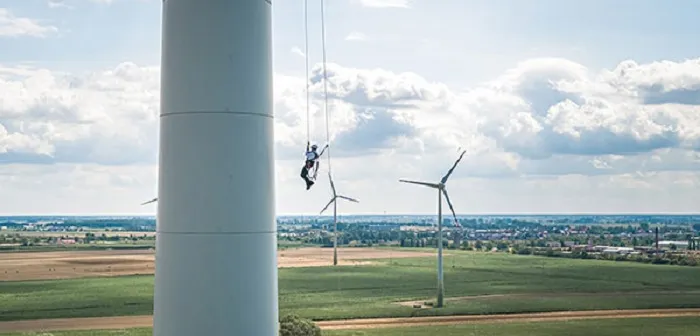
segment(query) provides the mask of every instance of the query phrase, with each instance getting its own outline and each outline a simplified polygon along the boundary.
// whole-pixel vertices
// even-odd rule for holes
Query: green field
[[[439,310],[419,310],[395,304],[395,301],[432,299],[435,293],[435,258],[394,259],[381,265],[301,268],[284,268],[279,270],[280,302],[281,314],[293,313],[316,320],[365,317],[416,316],[439,314],[467,314],[627,308],[667,308],[700,307],[700,268],[623,262],[550,258],[501,254],[461,252],[445,258],[445,274],[446,296],[453,297],[490,294],[528,294],[514,297],[486,297],[447,302],[447,307]],[[0,282],[0,320],[8,320],[71,317],[137,315],[152,314],[153,276],[131,276],[127,277],[40,281]],[[583,295],[579,293],[599,293]]]
[[[444,326],[418,327],[387,329],[379,329],[355,331],[324,331],[323,336],[422,336],[429,335],[452,336],[559,336],[563,335],[570,336],[652,336],[663,335],[686,336],[697,336],[700,332],[700,318],[684,317],[682,318],[643,318],[584,320],[561,322],[543,322],[492,324],[468,324]],[[134,335],[148,335],[150,329]]]
[[[444,326],[369,329],[341,331],[324,331],[323,336],[421,336],[430,335],[453,336],[604,336],[654,336],[663,335],[686,336],[697,336],[700,331],[700,318],[690,317],[680,317],[676,318],[639,318],[617,319],[584,320],[561,322],[546,322],[483,324],[468,324]],[[51,336],[152,336],[151,329],[132,329],[128,330],[78,331],[50,332]],[[13,333],[0,335],[4,336],[45,336],[47,333]]]

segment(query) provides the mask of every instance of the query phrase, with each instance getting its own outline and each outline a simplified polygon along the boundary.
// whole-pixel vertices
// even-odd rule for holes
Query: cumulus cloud
[[[326,143],[326,115],[334,157],[352,166],[355,178],[368,178],[392,172],[396,174],[442,176],[462,148],[469,151],[455,177],[501,178],[562,176],[566,175],[617,176],[669,171],[692,172],[700,169],[700,107],[685,93],[700,88],[700,61],[640,63],[626,61],[609,70],[596,71],[564,59],[534,59],[517,64],[503,75],[462,92],[412,73],[394,73],[380,69],[357,69],[334,64],[327,64],[328,83],[324,82],[322,66],[314,65],[309,84],[311,106],[307,107],[304,78],[275,74],[275,129],[278,160],[294,177],[307,139],[307,125],[311,142]],[[0,68],[0,164],[82,164],[117,165],[156,164],[157,154],[159,98],[159,68],[123,63],[112,69],[79,76],[30,67]],[[324,83],[328,89],[328,111],[324,103]]]
[[[694,103],[692,92],[700,87],[700,61],[636,63],[628,60],[611,69],[594,70],[564,59],[526,60],[497,77],[461,92],[413,73],[395,73],[380,69],[361,69],[328,63],[326,83],[319,64],[312,68],[309,84],[310,104],[307,109],[304,78],[275,73],[274,96],[277,167],[276,177],[281,185],[280,199],[300,198],[294,191],[304,192],[298,172],[309,130],[310,141],[325,144],[327,115],[337,185],[347,193],[362,199],[364,211],[383,211],[382,199],[388,192],[397,197],[396,202],[423,202],[423,195],[402,196],[404,185],[395,185],[398,178],[438,180],[456,159],[461,148],[468,153],[453,176],[451,196],[456,204],[482,205],[479,209],[486,211],[497,209],[479,203],[491,198],[494,205],[505,195],[524,208],[508,208],[512,211],[529,211],[531,194],[557,194],[545,200],[565,212],[572,208],[563,201],[583,205],[593,202],[576,195],[584,192],[588,197],[633,197],[619,205],[619,210],[629,209],[634,201],[674,193],[689,196],[700,184],[700,106]],[[32,67],[0,67],[0,182],[8,191],[32,187],[57,188],[56,197],[92,185],[108,188],[109,192],[133,199],[135,204],[153,196],[156,179],[160,77],[159,69],[124,62],[111,69],[80,75]],[[4,198],[2,202],[22,210],[23,205]],[[326,197],[322,188],[314,193],[321,203]],[[387,189],[381,195],[369,192],[374,187]],[[83,193],[80,202],[96,202]],[[324,103],[326,85],[328,90],[328,111]],[[425,201],[435,202],[426,194]]]
[[[41,24],[38,20],[16,16],[8,9],[4,8],[0,8],[0,37],[14,37],[27,36],[43,38],[52,34],[58,32],[58,28],[54,26]]]
[[[156,152],[159,86],[158,68],[139,67],[130,63],[124,63],[112,70],[95,73],[80,77],[67,74],[55,73],[45,69],[28,68],[0,68],[0,162],[53,163],[73,162],[78,163],[120,164],[154,162]]]
[[[624,62],[615,69],[596,74],[577,64],[562,60],[538,60],[521,64],[515,69],[485,88],[466,94],[464,105],[471,107],[487,100],[491,105],[487,108],[499,111],[492,113],[475,108],[476,113],[481,119],[479,130],[496,141],[502,149],[532,159],[544,159],[559,155],[620,155],[629,156],[668,149],[698,150],[700,118],[698,106],[687,104],[688,99],[674,94],[663,94],[680,88],[685,90],[695,87],[700,81],[695,74],[700,74],[700,65],[695,61],[677,63],[667,71],[660,71],[660,67],[669,68],[668,62],[639,65],[633,62]],[[649,104],[649,95],[656,95],[656,104]],[[648,88],[665,87],[654,92]]]

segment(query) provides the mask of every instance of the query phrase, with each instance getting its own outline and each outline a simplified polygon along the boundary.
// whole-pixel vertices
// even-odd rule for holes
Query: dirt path
[[[502,323],[556,321],[594,319],[673,317],[689,316],[694,317],[700,317],[700,308],[689,308],[687,309],[658,309],[581,311],[490,315],[469,315],[429,317],[359,319],[316,322],[324,330],[382,328],[463,324],[488,323]],[[121,316],[115,317],[80,318],[32,320],[22,321],[0,322],[0,333],[17,332],[31,332],[73,330],[119,329],[152,327],[152,316]]]

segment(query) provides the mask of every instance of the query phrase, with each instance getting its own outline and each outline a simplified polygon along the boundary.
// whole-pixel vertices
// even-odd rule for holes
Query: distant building
[[[689,241],[671,241],[665,240],[667,241],[660,241],[658,242],[660,250],[661,249],[671,250],[671,246],[676,246],[674,247],[678,250],[687,250],[689,245]]]
[[[551,241],[547,242],[546,241],[546,246],[549,247],[555,248],[560,247],[561,247],[561,243],[560,242],[556,242]]]
[[[629,254],[634,252],[634,248],[628,247],[607,247],[601,252],[604,254],[619,254],[624,255]]]

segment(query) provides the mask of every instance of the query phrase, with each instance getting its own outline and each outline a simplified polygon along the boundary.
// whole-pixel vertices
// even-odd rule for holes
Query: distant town
[[[548,257],[583,258],[697,266],[700,255],[700,215],[481,215],[477,216],[458,216],[458,226],[450,217],[443,221],[444,248],[495,253],[530,254]],[[0,218],[0,251],[54,250],[59,249],[121,249],[154,248],[156,221],[154,217],[135,217],[7,216]],[[345,247],[398,246],[408,248],[435,248],[437,244],[436,235],[437,228],[435,215],[343,215],[338,225],[338,245]],[[280,216],[277,220],[279,248],[293,246],[313,246],[332,247],[333,237],[332,218],[321,216]]]

